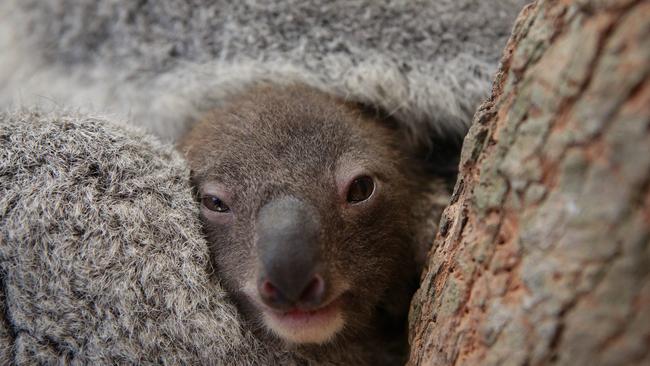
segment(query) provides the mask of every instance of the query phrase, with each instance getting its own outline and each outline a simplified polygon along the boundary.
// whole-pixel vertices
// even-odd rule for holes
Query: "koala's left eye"
[[[366,200],[370,198],[374,191],[375,187],[374,181],[371,177],[367,176],[362,176],[355,179],[351,182],[348,190],[347,199],[348,203],[358,203]]]
[[[208,210],[217,212],[222,213],[230,212],[230,208],[219,198],[215,196],[207,195],[202,197],[202,202],[203,206],[207,208]]]

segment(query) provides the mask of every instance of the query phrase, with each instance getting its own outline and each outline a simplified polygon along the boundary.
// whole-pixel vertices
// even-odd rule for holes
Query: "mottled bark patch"
[[[465,143],[454,201],[443,214],[442,225],[446,229],[437,236],[421,289],[413,300],[410,335],[412,350],[409,364],[519,365],[648,364],[650,360],[650,208],[650,3],[643,1],[539,1],[524,10],[516,24],[494,84],[492,97],[479,109]]]

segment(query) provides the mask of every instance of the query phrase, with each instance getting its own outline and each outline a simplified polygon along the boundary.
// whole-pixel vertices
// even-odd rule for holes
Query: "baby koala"
[[[396,123],[348,102],[305,86],[267,86],[256,86],[233,98],[221,108],[212,111],[193,126],[180,145],[190,165],[193,183],[201,203],[201,214],[217,277],[237,305],[247,324],[260,339],[292,351],[312,362],[362,365],[403,363],[407,351],[406,322],[411,296],[417,287],[422,261],[430,243],[433,226],[426,221],[436,218],[434,197],[443,197],[443,205],[448,197],[446,186],[428,172]]]

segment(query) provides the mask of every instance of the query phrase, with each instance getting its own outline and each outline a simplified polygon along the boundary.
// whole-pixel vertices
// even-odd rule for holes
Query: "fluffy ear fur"
[[[302,83],[383,111],[394,118],[408,134],[411,145],[430,148],[428,155],[433,157],[457,144],[466,131],[475,107],[487,93],[491,77],[515,15],[527,0],[478,1],[472,0],[444,0],[394,3],[337,1],[329,2],[288,0],[261,5],[245,2],[198,0],[189,5],[183,0],[146,1],[110,0],[89,1],[81,0],[4,0],[0,6],[0,86],[0,105],[59,105],[116,114],[165,138],[173,140],[183,133],[187,123],[206,110],[217,106],[229,96],[257,82]]]

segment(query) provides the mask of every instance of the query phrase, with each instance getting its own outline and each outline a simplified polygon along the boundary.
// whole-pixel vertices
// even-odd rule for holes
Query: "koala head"
[[[395,126],[365,112],[356,105],[304,86],[282,87],[264,86],[255,88],[234,98],[226,105],[209,113],[191,129],[180,145],[189,162],[207,237],[218,277],[249,321],[286,343],[296,345],[328,343],[340,337],[347,339],[373,330],[381,316],[404,317],[418,277],[418,231],[422,224],[422,207],[429,193],[426,175]]]

